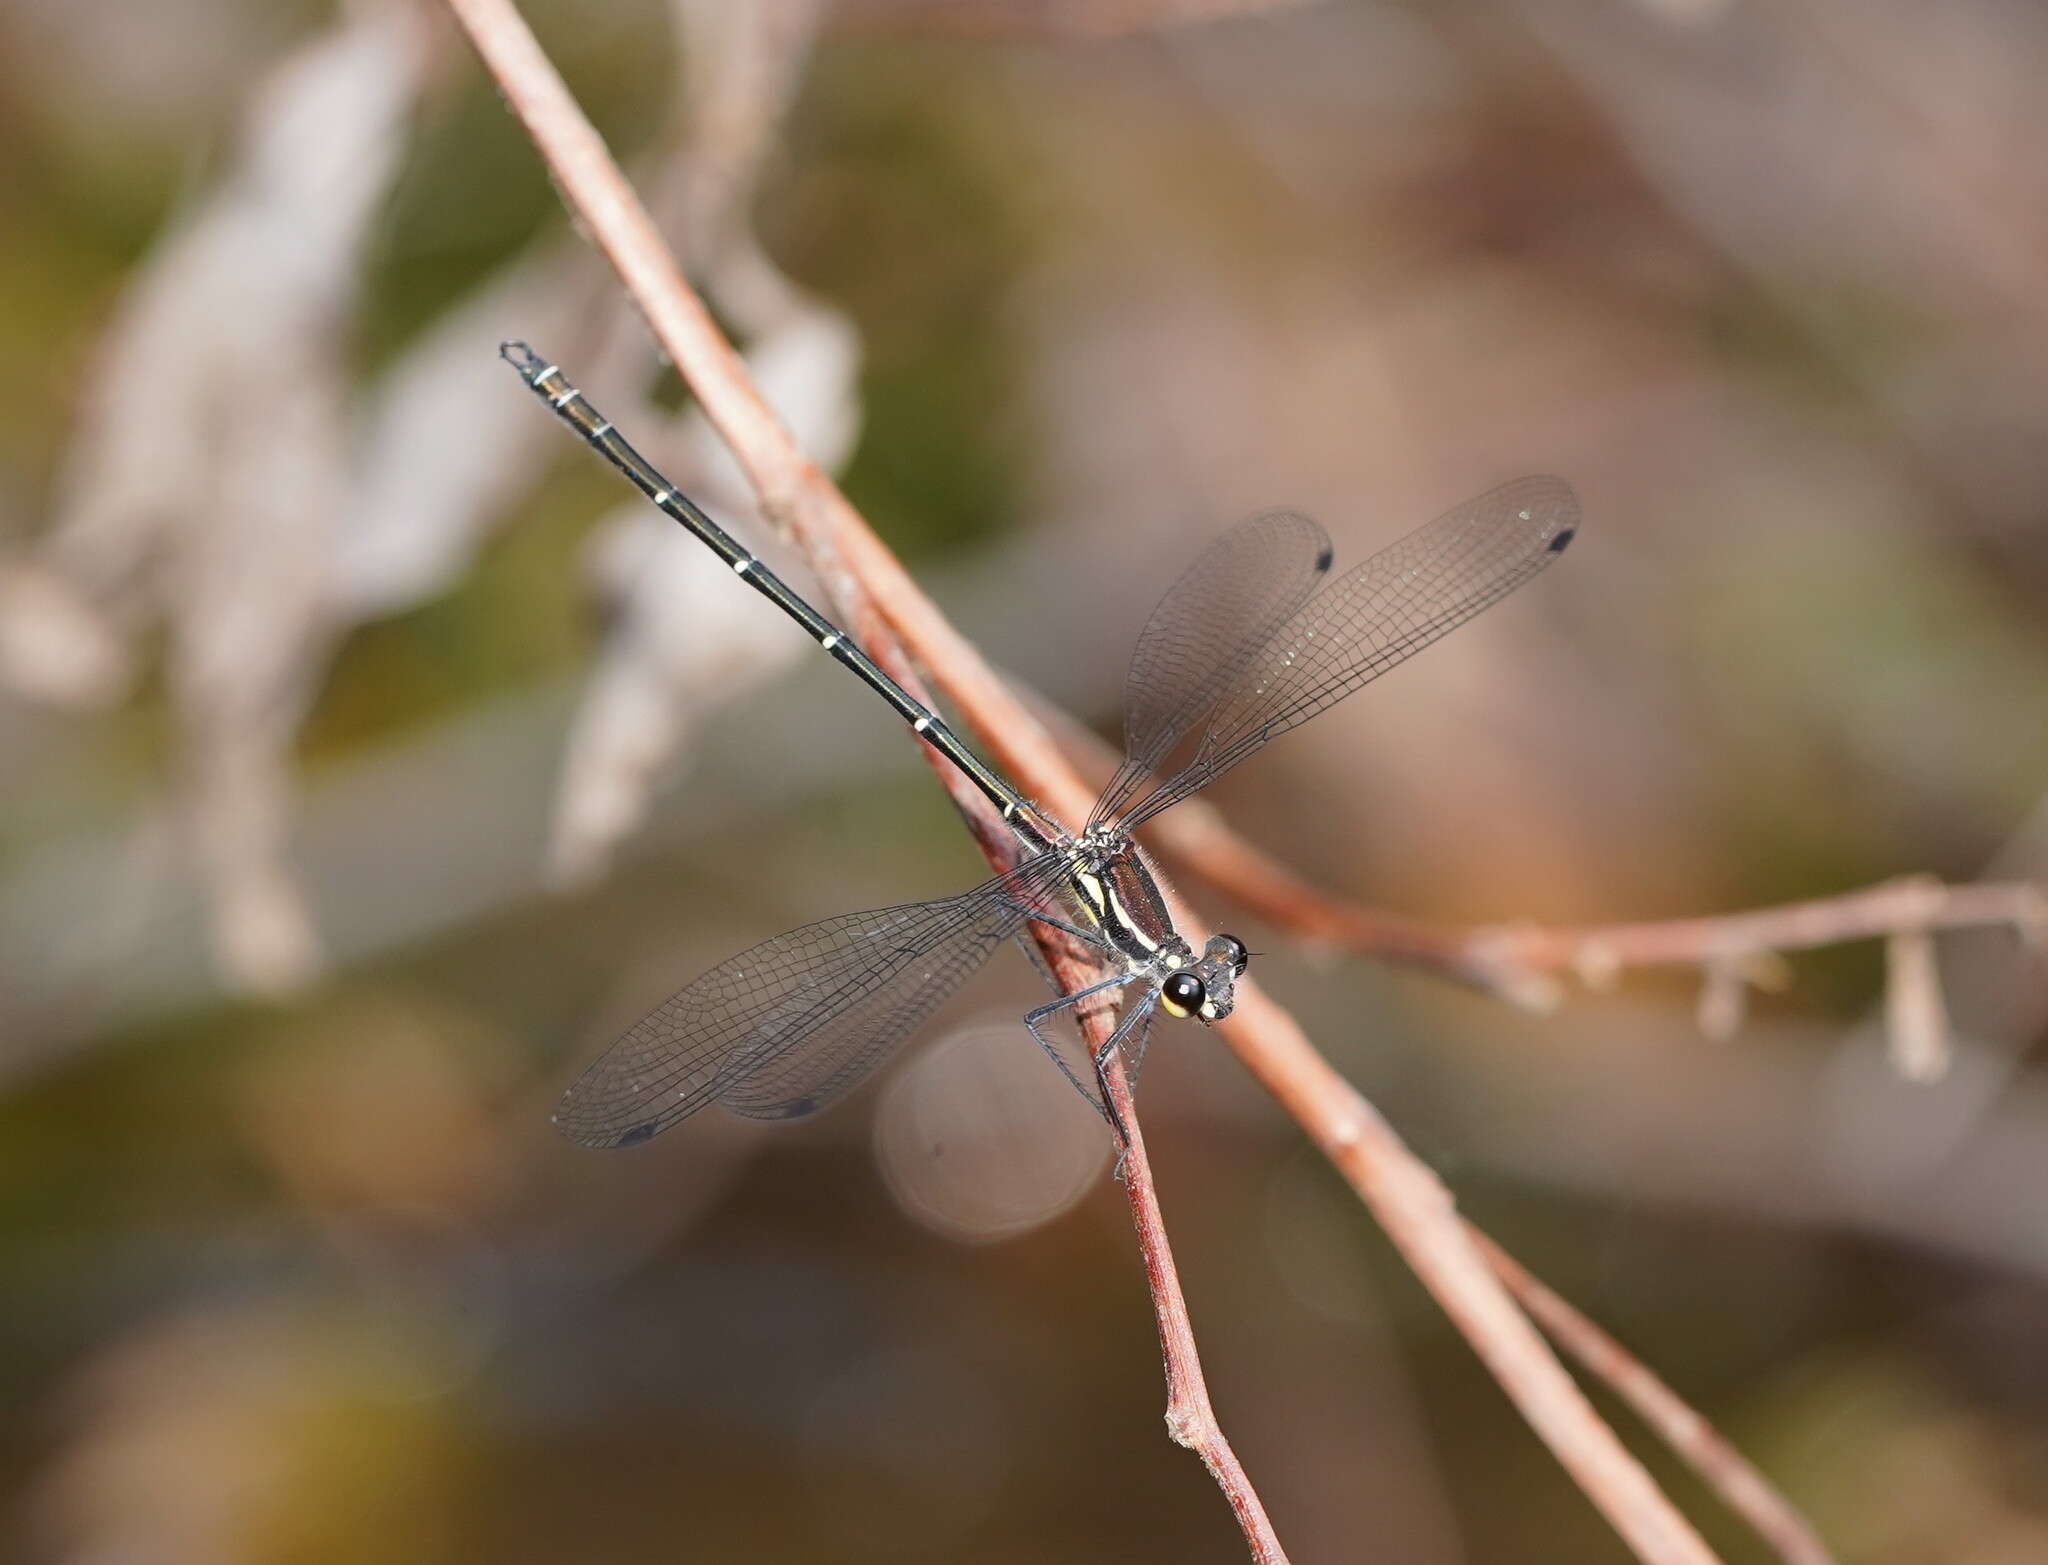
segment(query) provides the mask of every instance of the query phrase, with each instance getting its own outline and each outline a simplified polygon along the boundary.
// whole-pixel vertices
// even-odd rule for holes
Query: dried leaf
[[[406,122],[427,63],[427,31],[410,5],[368,5],[276,69],[256,91],[237,155],[218,189],[158,246],[104,344],[67,466],[63,504],[45,556],[72,585],[131,631],[160,619],[168,625],[170,684],[186,752],[183,794],[196,853],[213,898],[216,948],[232,982],[273,993],[305,980],[318,964],[311,923],[284,861],[289,747],[330,633],[329,571],[350,482],[343,419],[346,373],[339,330],[354,304],[364,239],[403,153]]]
[[[451,588],[469,567],[488,533],[561,450],[536,436],[531,400],[506,373],[496,351],[511,322],[542,343],[566,338],[581,303],[570,279],[581,256],[550,247],[509,266],[423,334],[385,375],[363,420],[351,523],[337,543],[332,588],[336,612],[351,622],[402,611]]]
[[[119,698],[132,678],[131,658],[122,636],[63,579],[36,565],[0,563],[0,682],[26,698],[59,706],[102,707]]]

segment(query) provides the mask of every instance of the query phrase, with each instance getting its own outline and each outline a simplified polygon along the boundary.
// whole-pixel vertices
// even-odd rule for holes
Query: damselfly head
[[[1172,973],[1162,986],[1161,1003],[1169,1014],[1210,1023],[1228,1017],[1234,1008],[1234,984],[1249,964],[1249,953],[1242,943],[1230,935],[1216,935],[1207,942],[1202,956],[1192,966]]]

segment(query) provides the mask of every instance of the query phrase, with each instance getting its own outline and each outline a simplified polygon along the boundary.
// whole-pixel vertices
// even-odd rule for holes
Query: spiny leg
[[[1085,929],[1006,897],[1005,903],[1031,921],[1056,929],[1078,940],[1091,949],[1109,951],[1114,949],[1110,942],[1098,931]]]
[[[1026,1014],[1024,1020],[1027,1029],[1041,1048],[1080,1094],[1095,1107],[1121,1136],[1122,1127],[1106,1093],[1098,1097],[1067,1062],[1058,1047],[1040,1028],[1040,1023],[1057,1013],[1105,991],[1125,986],[1142,978],[1144,974],[1118,974],[1067,994]],[[1100,1068],[1098,1064],[1097,1075],[1100,1090]]]
[[[1068,992],[1053,971],[1029,928],[1019,930],[1015,937],[1032,965],[1056,996],[1064,996]],[[1113,947],[1100,934],[1036,912],[1028,912],[1027,916],[1034,922],[1042,923],[1069,936],[1091,951],[1113,952]]]
[[[1114,1176],[1121,1181],[1124,1163],[1128,1153],[1130,1137],[1106,1075],[1107,1066],[1128,1036],[1149,1018],[1152,1008],[1151,998],[1147,997],[1132,1008],[1093,1057],[1098,1082],[1119,1147]]]

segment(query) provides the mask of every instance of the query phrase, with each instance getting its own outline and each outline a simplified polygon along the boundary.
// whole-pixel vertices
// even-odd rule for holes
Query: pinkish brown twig
[[[1474,1229],[1474,1242],[1524,1307],[1573,1358],[1616,1391],[1671,1448],[1790,1565],[1834,1565],[1834,1559],[1810,1524],[1770,1482],[1735,1448],[1636,1357],[1528,1271],[1494,1241]]]
[[[1562,975],[1603,988],[1627,968],[1660,965],[1718,967],[1754,981],[1775,953],[1940,929],[2005,926],[2037,941],[2048,928],[2048,889],[2032,883],[1949,885],[1928,877],[1904,877],[1828,897],[1721,915],[1614,924],[1457,926],[1419,920],[1334,899],[1248,843],[1211,810],[1195,804],[1160,818],[1154,837],[1175,862],[1278,927],[1307,940],[1410,966],[1487,990],[1531,1009],[1549,1009],[1558,1002]]]
[[[592,240],[603,251],[774,516],[822,563],[821,577],[834,596],[864,594],[1012,776],[1058,815],[1084,818],[1090,798],[1044,731],[921,593],[829,480],[804,458],[751,385],[742,364],[680,274],[651,220],[508,0],[448,0]],[[1660,1565],[1711,1565],[1715,1556],[1592,1408],[1477,1250],[1443,1187],[1313,1048],[1289,1017],[1247,984],[1226,1035],[1250,1069],[1303,1125],[1350,1181],[1531,1423],[1641,1559]],[[1282,1558],[1209,1414],[1162,1230],[1133,1196],[1167,1347],[1177,1429],[1219,1474],[1257,1559]],[[1141,1159],[1132,1160],[1130,1178],[1152,1199]],[[1121,1106],[1130,1096],[1112,1070],[1112,1090]]]
[[[1129,1082],[1122,1059],[1112,1056],[1106,1074],[1110,1094],[1127,1132],[1120,1172],[1139,1241],[1168,1383],[1167,1429],[1171,1438],[1200,1457],[1232,1509],[1255,1561],[1263,1565],[1285,1565],[1286,1557],[1259,1498],[1214,1413],[1149,1164]],[[1108,1020],[1082,1021],[1093,1047],[1101,1047]],[[1077,975],[1061,975],[1071,985]]]
[[[1703,1565],[1717,1558],[1595,1411],[1507,1292],[1439,1178],[1412,1155],[1379,1113],[1317,1052],[1292,1018],[1248,981],[1239,987],[1236,1013],[1221,1027],[1249,1069],[1303,1128],[1364,1202],[1527,1420],[1642,1560]]]
[[[1533,972],[1574,972],[1596,980],[1627,967],[1661,964],[1700,964],[1761,953],[1814,948],[1908,931],[2007,925],[2025,932],[2048,929],[2048,890],[2032,883],[1948,885],[1930,877],[1910,875],[1832,896],[1737,913],[1648,922],[1597,925],[1504,927],[1467,932],[1466,942],[1488,947],[1488,959]]]

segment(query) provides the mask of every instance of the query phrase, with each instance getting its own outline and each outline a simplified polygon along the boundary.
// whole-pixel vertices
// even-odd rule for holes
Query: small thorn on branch
[[[1564,1003],[1564,984],[1554,975],[1537,970],[1522,959],[1521,952],[1524,931],[1515,926],[1473,931],[1464,968],[1464,977],[1504,1001],[1532,1014],[1546,1015],[1556,1011]]]
[[[1705,963],[1696,1009],[1696,1021],[1702,1035],[1714,1042],[1728,1041],[1738,1033],[1746,1019],[1749,985],[1748,976],[1740,959],[1716,958]]]
[[[1726,1041],[1739,1032],[1747,1018],[1749,992],[1753,989],[1779,993],[1790,986],[1792,974],[1789,963],[1776,950],[1756,949],[1724,953],[1703,959],[1703,980],[1696,1011],[1697,1023],[1703,1035],[1713,1041]]]
[[[1595,937],[1581,942],[1571,958],[1572,970],[1589,991],[1608,992],[1617,985],[1624,968],[1620,955],[1609,941]]]
[[[2048,892],[2031,887],[2026,887],[2015,911],[2014,928],[2022,942],[2029,950],[2036,952],[2048,952]]]
[[[1894,1066],[1906,1080],[1925,1083],[1941,1080],[1949,1068],[1951,1057],[1951,1030],[1940,983],[1938,961],[1932,932],[1921,928],[1898,931],[1887,938],[1886,1026]]]

